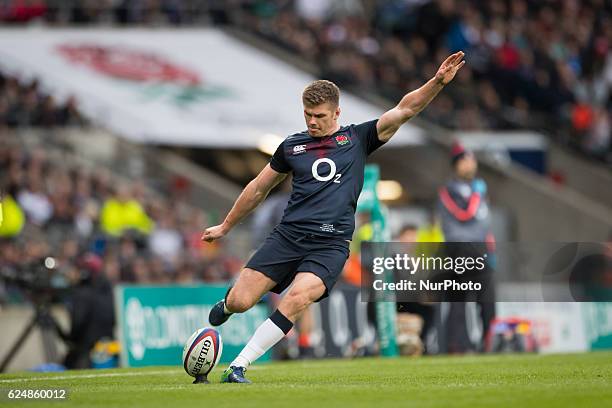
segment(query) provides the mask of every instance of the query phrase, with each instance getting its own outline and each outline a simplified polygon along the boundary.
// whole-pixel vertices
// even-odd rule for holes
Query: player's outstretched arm
[[[262,202],[273,188],[284,179],[288,175],[285,173],[280,173],[272,169],[268,164],[245,188],[239,196],[222,224],[210,227],[205,229],[201,238],[204,241],[211,242],[224,236],[237,224]]]
[[[451,55],[442,63],[435,76],[419,88],[406,94],[401,100],[398,105],[383,114],[380,118],[377,124],[377,131],[379,140],[386,142],[396,133],[400,126],[423,110],[443,88],[447,84],[454,78],[456,73],[465,63],[463,51],[460,51]]]

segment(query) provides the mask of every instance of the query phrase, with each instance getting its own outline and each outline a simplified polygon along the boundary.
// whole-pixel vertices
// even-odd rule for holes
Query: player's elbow
[[[378,130],[378,139],[382,142],[388,142],[399,129],[401,125],[401,123],[394,123],[386,126],[385,127]]]
[[[401,111],[401,124],[405,123],[411,119],[419,113],[418,107],[414,106],[408,106],[410,107],[403,108]]]

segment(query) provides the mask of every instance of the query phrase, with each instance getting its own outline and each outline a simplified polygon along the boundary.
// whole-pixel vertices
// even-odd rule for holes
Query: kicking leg
[[[265,321],[259,327],[235,360],[231,363],[229,368],[223,373],[222,382],[230,382],[249,383],[244,377],[245,369],[278,342],[290,331],[294,323],[308,306],[321,297],[325,292],[325,286],[322,280],[312,273],[300,272],[296,276],[292,285],[281,301],[276,311]]]
[[[277,283],[262,273],[249,268],[244,268],[241,272],[237,281],[228,291],[224,299],[215,304],[211,310],[209,316],[209,321],[211,325],[218,326],[224,323],[234,313],[241,313],[246,311],[258,302],[264,294],[273,288]]]
[[[326,288],[321,278],[312,273],[306,272],[301,272],[297,274],[293,284],[287,293],[282,299],[277,309],[293,323],[297,320],[308,307],[311,304],[323,296],[325,292]]]

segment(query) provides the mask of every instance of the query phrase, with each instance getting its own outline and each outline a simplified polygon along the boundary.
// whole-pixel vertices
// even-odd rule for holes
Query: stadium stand
[[[68,124],[82,127],[84,138],[89,126],[80,116],[73,98],[64,105],[56,106],[51,97],[40,91],[36,82],[20,84],[14,77],[0,75],[0,101],[5,101],[7,108],[0,122],[3,137],[0,143],[0,168],[8,170],[0,176],[5,221],[0,228],[0,267],[3,273],[17,274],[21,271],[42,266],[45,258],[52,255],[56,257],[56,269],[70,277],[86,254],[93,253],[101,258],[105,275],[113,282],[160,283],[164,282],[225,281],[238,271],[241,260],[226,253],[220,245],[205,245],[200,242],[201,226],[205,225],[208,215],[190,205],[175,183],[165,186],[151,185],[146,178],[125,180],[107,166],[97,165],[85,168],[71,160],[70,152],[54,137],[53,128],[65,129]],[[44,144],[34,148],[26,143],[32,139],[27,133],[30,126],[45,129]],[[22,292],[10,286],[0,289],[0,302],[22,301]]]
[[[190,25],[213,24],[234,26],[254,33],[317,65],[324,76],[359,93],[376,93],[396,101],[406,89],[413,89],[432,75],[436,67],[431,61],[441,60],[441,55],[463,49],[469,64],[461,73],[453,89],[436,100],[423,116],[432,121],[454,129],[467,130],[496,129],[539,129],[552,136],[554,140],[590,157],[611,162],[612,55],[608,52],[612,38],[609,1],[490,1],[479,7],[478,2],[466,0],[358,1],[305,0],[267,1],[239,0],[228,1],[82,2],[39,1],[33,2],[7,1],[0,14],[2,20],[16,23],[43,20],[52,24],[73,23],[79,24],[96,23],[160,25]]]
[[[52,96],[41,92],[38,81],[34,80],[27,84],[20,84],[16,78],[0,74],[0,124],[9,128],[36,126],[51,128],[57,126],[81,126],[85,124],[85,120],[81,116],[76,108],[76,102],[75,98],[69,98],[63,105],[58,105]]]

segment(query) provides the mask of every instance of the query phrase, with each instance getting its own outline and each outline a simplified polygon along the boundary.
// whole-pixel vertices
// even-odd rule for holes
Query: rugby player
[[[403,124],[423,110],[454,77],[459,69],[465,64],[463,51],[449,56],[441,65],[435,75],[421,87],[405,95],[396,106],[377,119],[355,125],[342,126],[337,122],[341,113],[338,87],[330,81],[318,80],[308,85],[302,93],[303,112],[308,130],[290,135],[279,145],[270,162],[246,187],[237,199],[222,224],[206,228],[202,236],[202,241],[211,242],[223,237],[265,199],[269,192],[291,172],[293,176],[291,197],[280,222],[250,259],[225,297],[210,310],[209,321],[214,327],[223,324],[232,314],[245,312],[258,302],[268,291],[280,293],[288,289],[274,313],[258,327],[245,347],[222,375],[222,382],[249,383],[245,376],[246,368],[284,337],[304,310],[311,304],[327,297],[340,275],[349,253],[349,242],[353,235],[356,204],[363,185],[366,160],[369,155],[389,140]]]

